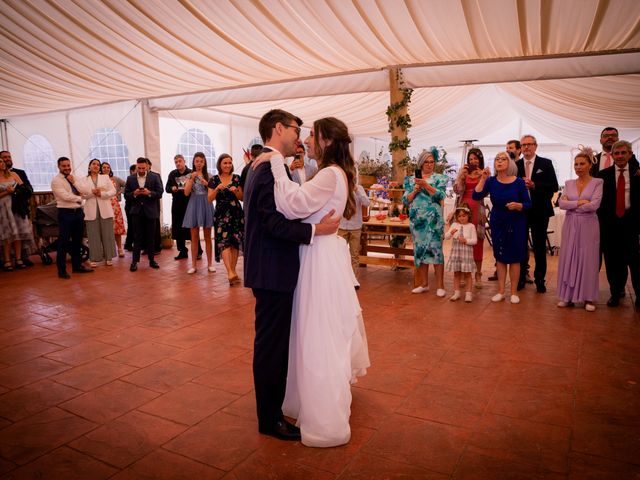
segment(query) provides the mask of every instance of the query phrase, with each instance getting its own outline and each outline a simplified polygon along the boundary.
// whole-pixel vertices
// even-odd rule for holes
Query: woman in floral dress
[[[423,151],[419,156],[417,166],[422,178],[407,176],[404,183],[405,194],[403,196],[403,202],[409,206],[409,218],[414,247],[414,260],[416,268],[415,281],[416,285],[411,293],[423,293],[428,291],[428,270],[430,264],[434,265],[437,291],[436,296],[444,298],[444,259],[443,248],[444,224],[442,203],[445,197],[446,187],[448,179],[445,175],[434,173],[435,161],[433,153],[428,151]]]
[[[221,154],[217,161],[218,174],[211,179],[209,185],[209,199],[216,201],[214,218],[215,238],[215,256],[218,263],[222,257],[228,275],[228,279],[231,286],[239,285],[241,282],[236,272],[236,268],[239,252],[242,248],[244,233],[244,214],[240,201],[242,197],[242,191],[240,187],[240,176],[233,173],[233,164],[232,157],[227,154]]]
[[[125,186],[125,181],[118,177],[114,176],[109,163],[107,162],[102,162],[101,167],[101,174],[108,175],[116,190],[116,196],[111,198],[111,202],[114,213],[114,232],[115,242],[117,247],[118,257],[124,257],[124,252],[122,246],[122,235],[126,234],[126,230],[124,220],[120,203]]]

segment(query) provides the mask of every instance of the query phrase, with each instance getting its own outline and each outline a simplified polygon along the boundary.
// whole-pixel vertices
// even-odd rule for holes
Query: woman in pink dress
[[[471,211],[471,217],[470,222],[476,226],[477,238],[477,242],[473,248],[473,258],[476,265],[475,282],[475,288],[482,288],[481,278],[482,274],[483,251],[485,230],[486,216],[484,200],[477,201],[472,198],[472,194],[480,178],[484,165],[484,158],[480,149],[476,148],[471,148],[468,153],[466,163],[461,169],[453,187],[454,191],[458,196],[457,206],[466,203]]]
[[[579,302],[585,302],[586,311],[595,311],[594,302],[599,298],[599,278],[600,244],[599,222],[596,213],[601,201],[603,180],[591,177],[590,170],[595,160],[592,149],[585,147],[575,156],[574,167],[577,179],[567,181],[559,203],[560,208],[567,211],[563,227],[558,269],[557,294],[559,301],[557,307],[567,307]]]
[[[118,257],[124,257],[124,252],[122,246],[122,237],[126,232],[124,220],[120,204],[121,198],[125,185],[125,181],[113,175],[109,162],[102,162],[101,167],[101,173],[107,175],[108,175],[116,190],[116,196],[111,198],[111,202],[114,213],[114,230],[115,242],[117,247]]]

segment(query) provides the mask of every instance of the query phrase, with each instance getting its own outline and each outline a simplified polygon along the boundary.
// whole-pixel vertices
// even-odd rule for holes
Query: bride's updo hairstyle
[[[355,214],[356,208],[354,189],[355,190],[355,179],[356,171],[354,161],[349,149],[349,145],[351,141],[346,125],[341,121],[333,117],[327,117],[315,121],[313,126],[314,134],[314,148],[320,169],[333,165],[337,165],[345,172],[347,180],[348,196],[343,215],[347,220]],[[319,144],[320,136],[325,140],[330,140],[331,144],[322,149]]]

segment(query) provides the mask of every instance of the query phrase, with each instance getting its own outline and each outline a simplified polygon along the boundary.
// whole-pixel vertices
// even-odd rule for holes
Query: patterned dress
[[[405,177],[404,185],[405,193],[402,201],[409,206],[409,218],[414,247],[414,262],[417,268],[422,264],[444,264],[443,244],[444,225],[442,201],[444,200],[448,179],[445,175],[433,173],[426,181],[437,190],[434,194],[430,195],[423,189],[415,196],[413,202],[409,202],[408,197],[415,187],[415,180],[413,176]]]
[[[473,192],[481,177],[474,177],[467,175],[463,191],[459,191],[454,184],[454,190],[458,194],[460,199],[458,203],[467,203],[471,211],[471,217],[470,221],[476,226],[477,236],[477,242],[473,249],[473,255],[474,261],[483,261],[484,240],[486,217],[484,202],[473,199]]]
[[[118,182],[116,182],[115,177],[111,177],[110,179],[116,189],[116,196],[111,198],[111,202],[114,213],[114,235],[124,235],[126,232],[122,210],[119,201],[121,191],[118,190]]]
[[[220,261],[222,251],[227,248],[232,247],[242,251],[244,236],[244,213],[240,202],[232,191],[225,188],[218,192],[216,198],[216,204],[214,217],[215,237],[215,254],[216,262]],[[215,189],[222,182],[219,176],[215,175],[209,182],[209,188]],[[228,186],[240,188],[240,175],[233,174],[232,179]]]
[[[447,271],[456,272],[472,273],[476,271],[476,267],[474,259],[474,247],[478,241],[475,224],[469,223],[463,225],[455,222],[451,225],[451,229],[456,229],[455,234],[446,233],[445,239],[453,238],[451,252],[446,267]],[[468,243],[461,243],[457,240],[461,237],[465,238]]]

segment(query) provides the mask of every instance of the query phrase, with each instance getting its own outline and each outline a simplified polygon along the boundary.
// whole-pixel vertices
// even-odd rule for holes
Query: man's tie
[[[616,215],[620,218],[624,216],[625,212],[625,186],[624,169],[619,169],[619,176],[617,181],[616,196]]]
[[[80,196],[80,193],[71,181],[66,177],[64,178],[67,180],[71,187],[73,193],[76,195]]]
[[[526,164],[525,174],[526,178],[532,179],[531,178],[531,173],[532,161],[527,159]]]
[[[605,161],[604,168],[606,168],[610,167],[612,163],[611,160],[611,154],[605,152],[605,156],[606,160]]]

